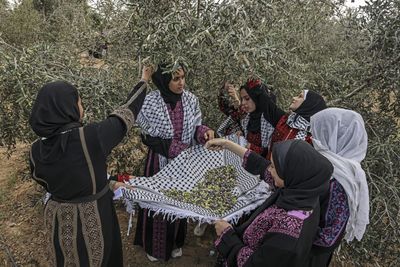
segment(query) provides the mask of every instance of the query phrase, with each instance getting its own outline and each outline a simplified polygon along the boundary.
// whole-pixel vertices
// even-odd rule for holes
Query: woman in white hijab
[[[310,121],[313,146],[318,151],[324,156],[330,160],[334,167],[333,176],[330,181],[330,189],[328,194],[320,198],[321,206],[321,211],[320,228],[314,242],[309,266],[328,266],[331,260],[333,252],[343,238],[349,242],[355,238],[360,241],[365,232],[367,224],[369,223],[369,198],[368,187],[365,173],[360,164],[366,155],[368,139],[363,120],[359,113],[349,110],[337,108],[328,108],[313,115]]]

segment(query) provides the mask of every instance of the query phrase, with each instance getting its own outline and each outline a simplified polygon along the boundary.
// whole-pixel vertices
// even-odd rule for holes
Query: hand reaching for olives
[[[220,150],[224,149],[226,144],[227,140],[222,138],[216,138],[211,140],[210,140],[205,144],[205,148],[209,149],[210,150]]]

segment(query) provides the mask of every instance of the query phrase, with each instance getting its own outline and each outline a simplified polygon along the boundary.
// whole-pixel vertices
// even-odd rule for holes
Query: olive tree
[[[166,62],[172,67],[179,62],[187,66],[187,88],[199,97],[205,123],[216,128],[223,117],[217,106],[216,96],[223,81],[228,80],[239,86],[249,77],[260,77],[277,95],[279,105],[285,109],[293,95],[303,88],[313,89],[323,94],[329,105],[354,109],[364,116],[369,136],[369,151],[363,165],[366,170],[371,197],[371,223],[362,242],[344,243],[337,254],[337,261],[362,266],[368,264],[398,266],[399,232],[399,109],[397,104],[399,95],[399,1],[378,0],[368,1],[365,7],[358,9],[346,9],[341,0],[298,1],[250,0],[193,1],[187,0],[170,1],[152,0],[123,1],[102,0],[89,5],[84,1],[57,1],[48,6],[48,1],[37,1],[25,0],[24,8],[31,6],[32,12],[28,17],[19,15],[23,6],[5,12],[11,17],[20,16],[11,24],[0,24],[0,122],[1,126],[0,145],[12,147],[16,142],[30,142],[35,138],[26,122],[36,93],[44,83],[58,79],[66,80],[76,85],[83,99],[87,122],[102,119],[125,100],[125,96],[140,76],[140,70],[143,64]],[[111,173],[125,171],[140,174],[145,149],[137,139],[139,130],[134,128],[124,143],[113,152]],[[100,60],[82,55],[100,41],[108,44],[107,55]],[[23,29],[22,24],[34,28],[34,35],[11,34],[13,28]],[[36,25],[28,23],[32,20],[41,22]]]

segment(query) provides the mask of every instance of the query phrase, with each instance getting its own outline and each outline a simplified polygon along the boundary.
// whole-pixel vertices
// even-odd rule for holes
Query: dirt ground
[[[43,229],[43,207],[42,200],[43,192],[40,187],[33,182],[26,174],[27,166],[27,146],[19,145],[10,158],[7,158],[4,148],[0,148],[0,266],[48,266],[46,262],[45,240]],[[152,263],[148,261],[142,248],[133,245],[133,241],[135,222],[134,220],[130,236],[127,236],[128,223],[129,217],[122,204],[116,203],[117,211],[119,219],[123,244],[125,266],[168,266],[172,267],[185,266],[198,266],[200,267],[213,266],[215,261],[215,256],[210,256],[210,250],[212,249],[213,233],[210,226],[204,236],[200,238],[193,235],[194,223],[189,224],[188,233],[185,245],[183,249],[183,257],[176,259],[172,259],[166,263],[161,262],[157,263]]]

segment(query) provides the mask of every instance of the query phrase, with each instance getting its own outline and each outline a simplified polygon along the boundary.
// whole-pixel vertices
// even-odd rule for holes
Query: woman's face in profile
[[[278,188],[283,188],[284,186],[284,180],[280,178],[278,174],[277,173],[272,156],[271,159],[271,163],[268,167],[268,171],[270,172],[272,177],[273,177],[275,186]]]
[[[178,94],[182,94],[184,90],[185,84],[185,73],[183,69],[181,67],[180,69],[173,73],[171,81],[169,83],[169,88],[173,93]]]
[[[245,89],[241,89],[240,91],[241,103],[242,108],[246,113],[250,113],[255,111],[256,109],[256,105],[255,103],[250,97]]]
[[[299,95],[292,98],[292,102],[290,106],[289,105],[289,110],[294,111],[298,109],[304,101],[305,100],[304,97],[304,91],[301,91],[301,93]]]

